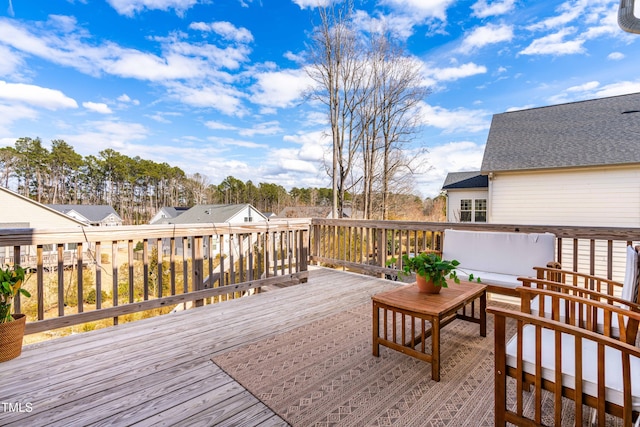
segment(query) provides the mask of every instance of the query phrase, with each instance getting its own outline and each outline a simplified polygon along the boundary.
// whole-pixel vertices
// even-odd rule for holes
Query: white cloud
[[[132,99],[126,94],[121,94],[117,99],[117,101],[127,104],[139,105],[140,103],[140,101],[136,99]]]
[[[36,120],[39,114],[33,109],[23,105],[7,104],[0,103],[0,132],[6,135],[13,133],[7,128],[18,120]],[[17,138],[13,138],[11,146],[15,142]]]
[[[108,147],[127,155],[139,155],[146,158],[143,150],[130,148],[133,141],[145,140],[149,134],[149,130],[141,124],[133,122],[128,122],[113,120],[104,120],[102,121],[88,121],[74,126],[73,129],[78,132],[58,135],[56,139],[63,139],[77,149],[78,153],[84,155],[91,154],[95,155],[96,152]],[[153,149],[158,149],[158,147],[150,147]]]
[[[288,51],[283,54],[283,58],[284,57],[289,60],[298,63],[303,63],[304,59],[303,55],[299,54],[296,54],[290,51]]]
[[[235,126],[220,122],[214,121],[207,121],[206,123],[205,121],[205,126],[213,130],[237,130],[237,127]]]
[[[208,140],[216,143],[217,145],[225,147],[240,147],[254,149],[261,149],[265,150],[268,149],[268,145],[256,143],[251,141],[241,140],[232,138],[213,136],[207,138]]]
[[[389,32],[401,40],[406,40],[414,34],[414,26],[422,21],[414,15],[393,14],[385,15],[380,14],[376,17],[371,17],[366,11],[358,10],[354,13],[353,22],[356,28],[364,32],[379,33]]]
[[[288,69],[286,70],[261,72],[255,75],[256,83],[252,86],[251,91],[253,94],[251,97],[252,102],[262,105],[281,108],[292,106],[297,101],[301,99],[302,93],[311,86],[312,82],[303,69]]]
[[[256,135],[273,135],[281,132],[284,130],[280,127],[280,123],[277,121],[271,121],[253,125],[251,128],[241,129],[238,133],[242,136],[252,137]]]
[[[459,79],[481,74],[487,73],[487,68],[476,64],[472,62],[466,63],[456,67],[438,68],[433,68],[427,67],[424,74],[429,78],[435,81],[454,81]]]
[[[167,85],[168,90],[171,97],[185,104],[202,108],[212,108],[225,114],[240,117],[246,115],[246,109],[243,107],[241,99],[244,95],[235,88],[214,84],[198,86],[199,85],[191,86],[184,84],[171,83]]]
[[[21,56],[16,53],[6,46],[0,44],[0,58],[2,58],[2,61],[0,61],[0,76],[11,76],[12,80],[16,80],[22,70],[20,69],[24,66],[24,62]]]
[[[199,22],[195,22],[190,24],[189,28],[204,31],[212,31],[226,39],[241,43],[249,43],[253,41],[253,34],[247,29],[242,27],[238,28],[231,23],[226,21],[220,21],[209,23]]]
[[[111,114],[112,110],[108,107],[108,105],[104,103],[84,102],[83,101],[82,106],[89,110],[102,114]]]
[[[461,131],[464,132],[480,132],[489,129],[490,125],[490,113],[482,110],[471,110],[460,108],[454,110],[450,110],[437,106],[432,106],[423,102],[420,108],[420,112],[423,125],[443,129],[444,133],[449,133]]]
[[[509,112],[524,110],[533,108],[536,106],[533,104],[525,104],[527,105],[509,107],[504,111]]]
[[[581,85],[572,86],[548,98],[549,104],[555,104],[571,102],[582,100],[594,99],[622,95],[632,93],[640,92],[640,80],[635,81],[624,81],[603,85],[596,81],[587,82]]]
[[[625,56],[623,53],[619,52],[611,52],[607,57],[607,59],[612,60],[620,60],[625,58]]]
[[[403,13],[403,14],[416,16],[417,19],[423,20],[429,18],[435,18],[446,22],[446,11],[448,7],[454,3],[454,0],[431,0],[427,1],[423,0],[383,0],[382,3],[386,4]]]
[[[590,81],[592,82],[588,82],[581,85],[569,87],[569,88],[565,90],[568,92],[580,92],[591,91],[599,87],[600,83],[597,81]]]
[[[583,46],[585,39],[565,40],[565,37],[575,32],[574,26],[562,29],[556,33],[545,36],[535,40],[527,47],[519,52],[519,54],[526,55],[565,55],[582,53],[586,52]]]
[[[575,20],[583,14],[589,5],[589,0],[575,0],[573,1],[568,1],[560,5],[557,9],[559,14],[527,27],[528,29],[532,31],[553,29],[566,26],[569,23]]]
[[[183,15],[185,11],[198,3],[198,0],[106,0],[119,14],[127,16],[132,16],[139,12],[146,10],[158,10],[167,11],[173,8],[179,16]]]
[[[28,84],[14,83],[8,83],[4,81],[0,81],[0,99],[21,102],[36,107],[40,107],[52,110],[57,110],[63,108],[78,108],[77,102],[63,94],[61,91]]]
[[[299,6],[303,10],[307,8],[311,9],[317,7],[323,7],[327,6],[331,4],[333,0],[292,0],[295,4]]]
[[[492,44],[511,41],[513,38],[513,27],[509,25],[499,25],[489,24],[485,26],[476,28],[466,35],[459,49],[460,52],[467,53],[479,48]]]
[[[421,164],[430,165],[431,169],[427,173],[417,174],[414,178],[416,181],[416,187],[421,189],[424,197],[434,197],[439,194],[447,174],[451,172],[472,171],[479,171],[484,153],[484,145],[479,145],[473,142],[462,141],[460,142],[451,142],[441,145],[429,148],[429,151],[422,156]]]
[[[491,16],[503,15],[513,10],[515,4],[515,0],[494,1],[490,4],[487,3],[487,0],[480,0],[473,5],[472,4],[473,15],[479,18],[485,18]]]
[[[114,43],[96,45],[90,44],[91,36],[82,29],[60,33],[57,27],[48,30],[44,27],[28,25],[0,18],[0,42],[13,47],[19,51],[45,59],[53,63],[71,67],[89,75],[98,76],[105,72],[113,75],[152,81],[163,81],[177,79],[212,78],[221,80],[229,77],[219,70],[226,69],[238,69],[241,64],[249,60],[250,49],[243,45],[220,47],[202,42],[196,43],[187,43],[181,39],[185,35],[175,34],[169,37],[156,37],[151,39],[161,44],[162,57],[150,52],[120,47]],[[53,22],[49,21],[47,26],[54,27]]]

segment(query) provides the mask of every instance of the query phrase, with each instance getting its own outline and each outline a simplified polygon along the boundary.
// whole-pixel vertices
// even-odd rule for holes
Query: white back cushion
[[[555,259],[555,235],[548,233],[540,234],[536,233],[490,232],[446,229],[444,233],[443,248],[443,259],[460,261],[460,270],[465,269],[521,276],[534,276],[533,266],[544,266]]]
[[[621,298],[632,302],[636,302],[637,296],[638,270],[638,252],[631,246],[627,246],[626,268],[625,273],[625,277],[622,290]]]

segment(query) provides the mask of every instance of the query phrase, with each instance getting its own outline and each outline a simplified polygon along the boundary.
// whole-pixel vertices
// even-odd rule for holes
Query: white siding
[[[488,190],[484,189],[463,189],[458,190],[447,190],[447,222],[460,222],[460,201],[464,199],[469,199],[473,200],[480,199],[488,200]]]
[[[57,212],[5,189],[0,189],[0,223],[28,223],[30,228],[41,228],[78,227],[80,224],[75,220],[61,213]]]
[[[564,225],[614,227],[640,227],[640,167],[620,167],[577,170],[551,171],[541,171],[522,173],[505,173],[495,174],[489,185],[489,222],[497,224]],[[613,248],[613,280],[623,281],[624,275],[625,245],[617,242]],[[596,242],[595,251],[595,275],[606,277],[607,248],[605,242]],[[591,273],[588,262],[590,248],[588,240],[579,240],[578,245],[578,261],[577,270],[584,273]],[[563,244],[562,263],[564,268],[573,269],[573,243],[567,240]]]
[[[266,217],[257,210],[251,206],[247,206],[230,218],[227,222],[235,224],[238,223],[244,223],[246,218],[250,216],[252,220],[252,222],[265,221]]]
[[[554,171],[539,171],[523,173],[505,173],[495,174],[489,185],[489,222],[500,224],[567,225],[588,226],[605,226],[636,227],[640,226],[640,167],[633,167]]]

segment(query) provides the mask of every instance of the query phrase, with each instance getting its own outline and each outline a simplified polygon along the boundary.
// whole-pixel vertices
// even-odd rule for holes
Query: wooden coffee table
[[[480,336],[486,337],[486,286],[481,284],[461,281],[460,285],[450,281],[447,288],[442,288],[440,294],[431,294],[419,293],[416,284],[404,286],[372,296],[373,306],[373,355],[379,357],[379,345],[388,347],[432,364],[432,380],[440,381],[440,329],[457,318],[480,324]],[[431,355],[425,351],[425,340],[430,334],[432,342]],[[474,316],[476,298],[480,299],[479,318]],[[431,324],[430,330],[425,327],[427,321]],[[384,312],[380,317],[380,310]]]

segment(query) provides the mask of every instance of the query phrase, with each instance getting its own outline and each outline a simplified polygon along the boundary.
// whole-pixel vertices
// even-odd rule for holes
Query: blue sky
[[[85,157],[109,147],[123,154],[178,166],[188,174],[203,174],[215,185],[230,175],[245,181],[278,183],[286,188],[331,186],[321,162],[330,144],[323,110],[301,98],[310,83],[302,60],[309,31],[317,20],[314,0],[0,0],[0,124],[0,146],[13,145],[18,137],[40,137],[47,147],[52,139],[63,139]],[[640,37],[619,30],[616,19],[618,0],[527,1],[505,0],[371,0],[358,3],[354,25],[367,31],[382,23],[405,41],[410,53],[421,62],[424,82],[432,91],[420,108],[423,125],[417,141],[428,148],[421,164],[432,169],[415,177],[422,196],[437,196],[447,172],[479,169],[493,113],[640,92]]]

